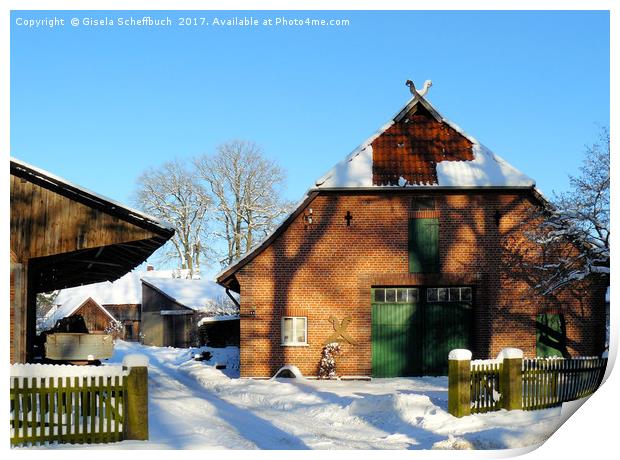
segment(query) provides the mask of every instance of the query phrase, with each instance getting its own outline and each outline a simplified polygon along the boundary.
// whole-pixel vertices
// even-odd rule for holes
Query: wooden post
[[[149,440],[148,417],[148,357],[141,355],[127,355],[123,361],[123,366],[129,369],[129,375],[126,377],[127,381],[125,392],[124,423],[124,439],[141,440]]]
[[[502,396],[503,408],[507,410],[522,410],[522,390],[523,386],[522,373],[523,354],[522,350],[514,348],[505,348],[500,353],[498,358],[503,359],[503,367],[501,375],[500,387]]]
[[[449,363],[448,369],[449,379],[448,404],[449,413],[456,417],[463,417],[471,414],[470,392],[471,366],[471,351],[464,349],[455,349],[450,352],[448,357]]]

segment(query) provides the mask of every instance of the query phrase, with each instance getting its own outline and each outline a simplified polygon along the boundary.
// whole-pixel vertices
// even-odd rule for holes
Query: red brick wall
[[[370,288],[375,285],[471,285],[474,289],[474,356],[478,358],[494,357],[505,346],[522,348],[527,356],[535,356],[535,318],[538,313],[561,310],[566,314],[569,352],[575,355],[588,355],[600,351],[604,337],[604,287],[589,288],[581,292],[564,293],[560,298],[547,299],[537,298],[532,291],[532,274],[521,267],[524,258],[531,257],[531,249],[518,228],[533,205],[528,191],[500,195],[496,192],[448,193],[436,194],[437,212],[440,224],[440,274],[408,274],[408,216],[412,193],[320,194],[307,207],[313,209],[313,225],[305,226],[303,213],[263,252],[236,273],[241,287],[241,376],[271,376],[282,364],[295,364],[306,375],[316,375],[323,342],[334,331],[328,317],[333,315],[340,321],[349,314],[353,320],[347,330],[359,344],[342,343],[344,351],[337,362],[340,375],[371,375],[371,321]],[[280,345],[281,316],[308,316],[308,347],[285,347]],[[348,210],[354,217],[348,227],[344,217]],[[493,218],[497,209],[501,215],[499,228]]]

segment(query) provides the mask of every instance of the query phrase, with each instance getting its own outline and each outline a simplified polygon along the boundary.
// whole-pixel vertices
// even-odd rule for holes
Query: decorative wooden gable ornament
[[[328,321],[332,323],[335,332],[331,334],[324,343],[326,344],[339,341],[340,338],[349,343],[353,345],[357,345],[357,341],[350,336],[346,331],[348,326],[352,320],[352,316],[346,316],[340,323],[337,318],[331,315]]]

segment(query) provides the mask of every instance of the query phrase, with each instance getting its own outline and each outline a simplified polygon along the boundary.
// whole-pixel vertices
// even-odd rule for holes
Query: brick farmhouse
[[[605,334],[604,287],[589,281],[554,296],[537,296],[533,288],[536,281],[530,262],[539,254],[524,234],[531,211],[547,204],[532,180],[446,119],[421,95],[412,89],[413,97],[389,122],[311,186],[304,199],[288,218],[260,245],[217,275],[217,282],[240,295],[240,365],[242,377],[270,377],[284,364],[296,365],[305,375],[317,375],[322,348],[329,341],[339,342],[344,350],[336,361],[339,375],[379,377],[446,374],[449,349],[470,348],[476,358],[495,357],[503,347],[521,347],[527,356],[548,355],[582,356],[601,353]]]

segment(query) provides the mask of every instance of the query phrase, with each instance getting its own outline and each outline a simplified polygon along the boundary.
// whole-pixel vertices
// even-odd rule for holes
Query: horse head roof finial
[[[410,91],[412,95],[417,96],[423,97],[427,94],[429,89],[432,85],[432,81],[427,79],[424,83],[423,87],[419,92],[416,88],[415,85],[412,80],[407,80],[406,82],[406,86],[408,86]]]

